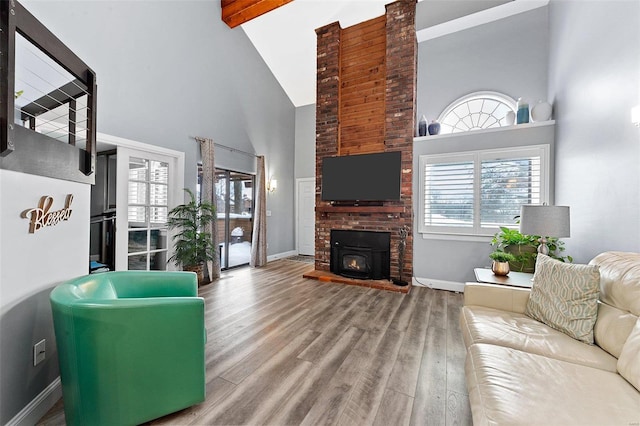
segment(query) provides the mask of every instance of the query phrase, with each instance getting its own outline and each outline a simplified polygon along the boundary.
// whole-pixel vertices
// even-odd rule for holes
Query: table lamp
[[[549,250],[546,238],[551,237],[561,238],[564,237],[570,237],[570,214],[568,206],[530,205],[521,205],[520,228],[520,233],[528,235],[541,235],[539,248],[537,252],[548,256]]]

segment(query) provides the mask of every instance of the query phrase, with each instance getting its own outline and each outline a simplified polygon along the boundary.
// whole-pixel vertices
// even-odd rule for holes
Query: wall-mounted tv
[[[400,200],[401,192],[401,151],[380,153],[333,157],[327,157],[323,159],[322,170],[322,188],[321,199],[327,201],[373,201]]]

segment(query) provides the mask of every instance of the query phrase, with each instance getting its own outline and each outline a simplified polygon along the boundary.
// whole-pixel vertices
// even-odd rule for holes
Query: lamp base
[[[545,237],[541,237],[539,241],[540,241],[540,243],[537,249],[537,251],[539,254],[543,254],[548,256],[549,252],[549,249],[547,245],[547,241]]]

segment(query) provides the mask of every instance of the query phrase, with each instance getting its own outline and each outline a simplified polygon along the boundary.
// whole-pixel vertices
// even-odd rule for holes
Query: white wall
[[[49,299],[50,288],[62,281],[88,273],[90,197],[90,185],[77,183],[8,171],[0,169],[0,276],[0,408],[0,423],[5,424],[59,375]],[[64,208],[66,195],[73,194],[72,213],[69,219],[54,226],[41,229],[33,234],[29,233],[29,220],[20,217],[23,211],[37,207],[41,196],[53,196],[52,211]],[[33,366],[33,345],[42,339],[46,339],[47,359],[37,366]]]
[[[602,251],[615,250],[640,252],[640,130],[630,122],[630,109],[640,103],[640,2],[636,0],[612,1],[554,1],[550,3],[550,44],[549,97],[554,103],[557,125],[556,144],[556,203],[571,206],[571,238],[566,239],[567,252],[573,256],[576,262],[586,262]]]

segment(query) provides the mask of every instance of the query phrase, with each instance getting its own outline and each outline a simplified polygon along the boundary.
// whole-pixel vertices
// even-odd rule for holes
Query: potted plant
[[[496,275],[506,276],[510,271],[509,261],[515,261],[515,257],[513,254],[501,251],[495,251],[488,256],[493,260],[492,265],[492,272]]]
[[[540,243],[540,236],[522,234],[518,229],[513,229],[505,227],[500,227],[500,232],[496,233],[491,242],[497,251],[502,251],[512,254],[516,259],[509,262],[511,270],[522,272],[533,273],[535,269],[535,262],[537,254],[537,249]],[[550,236],[547,240],[547,245],[549,249],[549,256],[555,259],[563,262],[567,261],[572,262],[572,256],[563,256],[562,253],[565,249],[563,241]]]
[[[175,207],[169,213],[168,224],[169,228],[177,230],[176,234],[172,237],[174,244],[174,254],[168,259],[184,270],[198,273],[198,281],[201,285],[204,280],[203,267],[205,262],[213,260],[217,248],[213,241],[210,233],[205,231],[205,226],[216,220],[216,210],[213,204],[206,202],[197,202],[194,193],[185,188],[190,197],[190,202]]]

